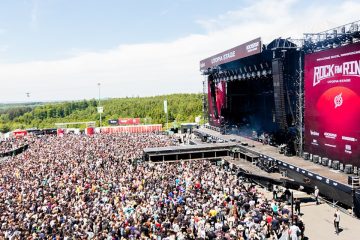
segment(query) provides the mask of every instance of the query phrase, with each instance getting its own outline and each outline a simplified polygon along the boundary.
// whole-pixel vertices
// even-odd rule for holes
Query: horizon
[[[0,102],[0,105],[6,105],[25,104],[27,105],[39,103],[40,104],[62,103],[65,102],[74,102],[86,100],[86,101],[93,100],[93,99],[97,101],[98,101],[98,98],[94,97],[94,98],[83,99],[79,99],[61,100],[49,100],[29,102]],[[173,95],[178,94],[204,94],[201,92],[190,92],[184,93],[169,93],[156,95],[142,96],[134,96],[114,97],[102,98],[99,100],[104,101],[113,99],[117,99],[136,98],[147,98],[156,97]]]

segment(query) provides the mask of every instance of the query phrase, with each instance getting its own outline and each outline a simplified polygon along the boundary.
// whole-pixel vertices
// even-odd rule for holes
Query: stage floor
[[[327,167],[308,161],[296,156],[287,157],[279,153],[277,148],[269,145],[264,145],[260,142],[236,135],[223,135],[216,131],[212,130],[203,127],[197,130],[199,131],[218,138],[230,141],[230,139],[236,139],[236,141],[246,142],[250,145],[254,145],[256,147],[250,147],[244,146],[250,150],[255,151],[273,158],[279,160],[297,167],[302,168],[317,174],[324,177],[349,186],[348,183],[348,175],[340,171],[331,169],[332,168]]]

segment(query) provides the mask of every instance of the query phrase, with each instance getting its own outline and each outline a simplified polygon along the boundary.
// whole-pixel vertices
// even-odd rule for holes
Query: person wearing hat
[[[236,229],[237,233],[237,236],[241,238],[239,239],[244,239],[245,230],[244,226],[240,224],[241,225],[238,225]]]

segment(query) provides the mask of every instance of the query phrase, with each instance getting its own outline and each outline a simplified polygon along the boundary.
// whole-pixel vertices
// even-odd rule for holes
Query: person
[[[300,206],[301,202],[299,198],[296,198],[295,201],[295,211],[299,216],[300,214]]]
[[[319,190],[317,186],[315,186],[314,197],[315,195],[316,204],[319,205],[319,198],[318,200],[319,194]]]
[[[289,233],[290,237],[291,240],[298,240],[301,235],[301,232],[300,228],[296,225],[291,225],[289,229]]]
[[[339,230],[340,214],[339,209],[336,209],[334,215],[334,221],[335,233],[338,234],[339,234]]]
[[[298,219],[297,225],[299,228],[301,232],[301,238],[299,239],[303,239],[304,238],[305,226],[304,222],[303,221],[299,216]]]
[[[273,190],[273,199],[276,200],[277,199],[278,189],[276,185]]]
[[[285,193],[284,191],[285,198],[288,204],[289,202],[290,204],[291,199],[291,195],[292,195],[289,189],[290,188],[286,188]]]

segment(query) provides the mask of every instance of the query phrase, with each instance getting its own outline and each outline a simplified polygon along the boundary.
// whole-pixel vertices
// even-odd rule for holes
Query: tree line
[[[118,98],[102,100],[100,105],[104,107],[104,111],[102,115],[103,125],[108,125],[108,120],[128,117],[131,118],[140,117],[142,123],[157,123],[164,124],[166,121],[166,116],[164,112],[163,100],[167,100],[168,106],[168,117],[169,123],[176,122],[194,122],[196,116],[202,116],[202,94],[172,94],[170,95],[165,95],[149,97],[136,97]],[[99,115],[96,110],[100,103],[94,98],[89,100],[38,104],[32,105],[28,104],[11,106],[0,108],[0,132],[7,132],[14,129],[40,128],[54,128],[56,122],[69,122],[96,121],[99,125]]]

